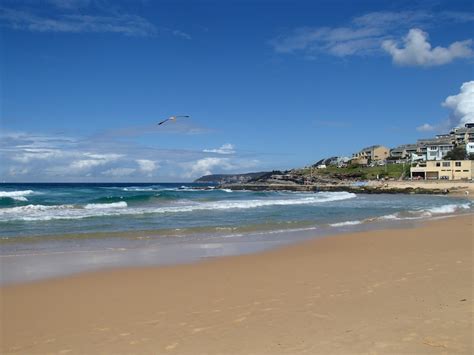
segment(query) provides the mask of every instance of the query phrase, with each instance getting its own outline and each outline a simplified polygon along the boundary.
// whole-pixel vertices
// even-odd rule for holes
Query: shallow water
[[[195,184],[1,184],[0,189],[0,260],[2,264],[1,283],[30,280],[107,267],[138,265],[156,265],[192,261],[203,257],[228,255],[257,251],[313,237],[337,232],[393,226],[432,218],[472,212],[473,204],[467,199],[428,195],[368,195],[343,192],[263,192],[222,190]]]

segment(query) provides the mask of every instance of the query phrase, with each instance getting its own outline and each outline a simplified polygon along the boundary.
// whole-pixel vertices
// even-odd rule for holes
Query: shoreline
[[[18,238],[14,238],[2,241],[2,253],[0,257],[0,265],[3,270],[0,275],[0,287],[48,280],[104,270],[147,267],[158,267],[197,263],[208,258],[222,258],[241,255],[256,254],[313,240],[339,235],[376,231],[395,230],[418,227],[424,223],[441,219],[474,216],[471,212],[458,212],[425,216],[401,216],[391,215],[367,218],[359,220],[345,220],[333,223],[292,226],[285,229],[252,230],[246,227],[241,230],[236,227],[223,234],[202,233],[177,236],[169,236],[158,234],[154,230],[88,233],[80,234],[75,233],[49,236]]]
[[[472,349],[472,246],[473,219],[471,215],[426,222],[416,228],[366,231],[325,237],[258,253],[203,260],[199,263],[157,267],[128,268],[88,273],[1,288],[2,300],[3,339],[0,349],[2,353],[33,352],[71,353],[100,352],[200,354],[205,353],[277,353],[406,352],[427,353],[440,352],[470,353]]]
[[[464,196],[471,199],[474,199],[474,183],[471,181],[442,181],[438,180],[434,181],[410,181],[406,180],[400,181],[376,181],[371,180],[362,182],[352,182],[344,181],[338,184],[308,184],[308,185],[281,183],[249,183],[227,184],[218,185],[217,188],[221,188],[233,190],[268,191],[312,191],[316,192],[323,191],[342,191],[355,193],[378,194],[427,194],[457,196]],[[357,185],[357,183],[364,183],[364,185]]]

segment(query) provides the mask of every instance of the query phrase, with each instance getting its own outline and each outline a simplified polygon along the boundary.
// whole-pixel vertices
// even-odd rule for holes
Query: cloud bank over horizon
[[[446,131],[456,127],[461,127],[468,123],[474,123],[474,81],[463,82],[460,88],[460,92],[458,94],[449,96],[443,101],[441,105],[451,110],[452,111],[448,118],[438,123],[434,124],[425,123],[416,129],[421,132],[440,131]]]
[[[112,139],[106,140],[102,137],[68,137],[20,132],[2,132],[0,146],[0,175],[2,180],[15,181],[39,181],[90,182],[107,180],[114,181],[162,181],[166,180],[179,181],[192,180],[201,176],[216,173],[236,173],[259,166],[261,162],[255,156],[239,154],[231,143],[227,143],[216,149],[205,150],[163,149],[144,146],[128,141],[128,142]]]

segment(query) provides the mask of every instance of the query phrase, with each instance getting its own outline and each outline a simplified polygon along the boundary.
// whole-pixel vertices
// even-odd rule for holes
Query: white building
[[[454,144],[451,140],[442,138],[438,138],[436,139],[428,139],[418,140],[419,151],[418,154],[419,156],[420,154],[425,156],[425,160],[429,161],[434,160],[442,160],[448,152],[454,148]]]
[[[474,142],[470,142],[466,144],[466,153],[469,154],[474,154]]]

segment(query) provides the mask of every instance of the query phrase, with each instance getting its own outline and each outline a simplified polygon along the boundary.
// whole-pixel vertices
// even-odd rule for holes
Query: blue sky
[[[0,179],[8,181],[188,181],[206,173],[229,173],[291,168],[307,165],[327,156],[350,155],[366,145],[381,144],[391,147],[436,134],[473,118],[473,50],[472,39],[474,16],[472,1],[304,1],[274,0],[208,1],[4,0],[0,8],[2,97],[1,108]],[[157,127],[158,121],[174,114],[186,114],[192,117]]]

